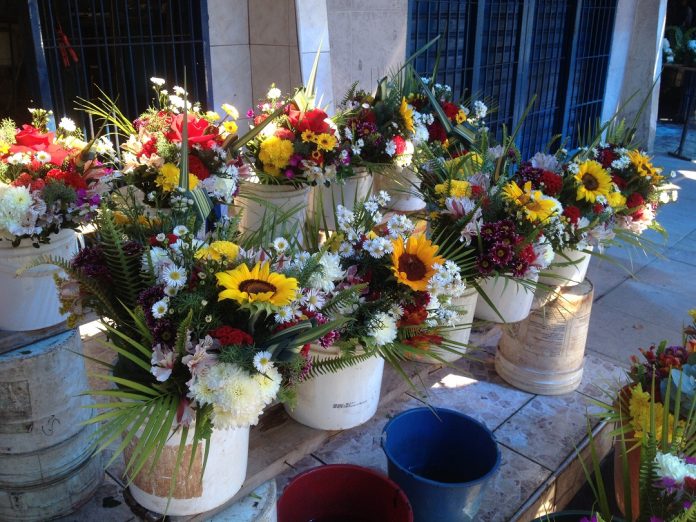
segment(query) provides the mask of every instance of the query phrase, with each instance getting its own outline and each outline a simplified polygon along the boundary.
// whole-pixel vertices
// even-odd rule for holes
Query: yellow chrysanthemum
[[[459,198],[471,196],[471,186],[469,182],[462,180],[451,180],[447,182],[435,185],[434,190],[437,195],[441,196],[442,201],[448,197],[455,197]]]
[[[171,192],[179,185],[180,169],[172,163],[165,163],[159,170],[154,183],[165,192]]]
[[[579,183],[576,200],[584,200],[595,204],[598,195],[607,198],[612,188],[612,182],[609,175],[599,162],[593,160],[589,160],[582,163],[579,167],[578,172],[574,178]]]
[[[205,259],[217,261],[226,260],[233,260],[237,258],[240,249],[239,246],[232,242],[228,241],[215,241],[198,250],[194,256],[198,259]]]
[[[301,140],[304,142],[314,142],[316,138],[316,133],[310,129],[306,129],[308,130],[303,131],[301,135]]]
[[[404,97],[399,108],[399,113],[402,118],[404,126],[409,132],[413,133],[415,130],[413,115],[413,111],[407,102],[406,98]]]
[[[520,206],[524,205],[527,201],[528,196],[526,191],[519,187],[517,183],[513,181],[506,183],[502,188],[502,195],[505,200],[509,202],[514,203]],[[531,189],[531,183],[528,182],[530,187]]]
[[[220,120],[221,116],[217,112],[213,111],[207,111],[204,118],[211,122]]]
[[[460,109],[456,115],[455,118],[456,123],[459,124],[465,123],[467,119],[467,115],[464,110]]]
[[[651,401],[650,393],[642,391],[642,387],[639,383],[631,391],[631,396],[629,400],[629,406],[630,424],[635,433],[635,437],[640,439],[645,431],[650,430],[651,420],[651,402],[654,413],[655,423],[655,436],[658,441],[662,440],[663,417],[664,413],[663,408],[663,404],[655,401]],[[672,414],[669,414],[668,426],[669,432],[668,436],[670,443],[674,433],[674,418]],[[683,422],[678,423],[679,427],[683,426]]]
[[[337,143],[337,139],[330,134],[326,133],[320,133],[314,140],[320,150],[330,151],[336,147]]]
[[[282,274],[271,272],[269,263],[257,263],[251,271],[244,263],[233,270],[217,273],[216,277],[219,285],[225,288],[219,295],[218,300],[232,299],[241,304],[257,302],[266,302],[279,307],[285,306],[291,303],[297,295],[298,281],[294,278],[289,278]]]
[[[225,111],[226,114],[235,120],[239,118],[239,113],[237,109],[233,106],[230,104],[224,103],[226,104],[222,104],[221,108]]]
[[[130,220],[126,214],[121,211],[115,210],[112,214],[114,221],[117,225],[122,225],[129,224]]]
[[[465,155],[466,159],[472,167],[476,170],[480,170],[483,164],[483,159],[478,153],[474,152],[470,152]]]
[[[237,123],[234,121],[226,121],[222,124],[225,131],[230,134],[236,134],[238,127]]]
[[[288,163],[294,151],[293,143],[288,140],[282,139],[276,136],[270,136],[261,143],[259,155],[259,159],[263,163],[264,169],[267,173],[276,176],[280,174],[280,169],[284,168]]]
[[[191,190],[195,189],[199,182],[200,181],[198,177],[191,173],[190,172],[188,176],[189,182],[189,189]]]
[[[608,204],[613,208],[617,208],[624,207],[626,203],[626,197],[620,192],[616,191],[608,194],[607,199]]]
[[[650,177],[652,184],[655,185],[659,184],[663,178],[660,174],[663,170],[652,165],[651,158],[642,152],[636,149],[628,152],[627,154],[632,164],[639,176],[644,177]]]
[[[398,282],[406,285],[416,291],[425,291],[430,278],[435,274],[433,264],[443,264],[445,259],[437,254],[439,246],[435,245],[422,234],[413,234],[406,242],[400,237],[392,243],[393,250],[392,255],[392,270]]]
[[[9,144],[2,142],[0,142],[0,154],[3,155],[7,154],[9,152],[10,146]]]

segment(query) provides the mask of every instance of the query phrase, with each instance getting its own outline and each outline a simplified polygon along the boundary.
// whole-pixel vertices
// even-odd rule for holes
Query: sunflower
[[[329,151],[336,147],[337,143],[337,139],[330,134],[326,133],[321,133],[315,137],[315,142],[320,150]]]
[[[406,242],[400,237],[392,243],[393,250],[392,257],[392,270],[398,282],[405,284],[415,291],[425,291],[430,278],[435,274],[434,264],[443,264],[445,259],[437,254],[439,246],[435,245],[422,234],[414,234]]]
[[[228,260],[232,260],[236,259],[239,253],[239,246],[232,242],[219,240],[221,241],[215,241],[199,249],[195,254],[195,258],[198,259],[204,258],[209,260],[220,261],[224,259]]]
[[[611,179],[606,170],[604,170],[599,162],[593,160],[589,160],[582,163],[579,167],[578,173],[575,175],[575,179],[579,184],[576,198],[578,201],[583,199],[594,204],[598,196],[602,196],[607,197],[611,191]]]
[[[515,203],[519,205],[523,205],[526,203],[527,199],[525,192],[516,182],[512,181],[502,187],[502,192],[503,198],[509,202]]]
[[[661,170],[653,166],[650,160],[650,157],[646,155],[642,152],[636,149],[628,152],[627,154],[632,164],[639,176],[649,178],[655,186],[664,178],[660,174]]]
[[[406,98],[404,97],[399,108],[399,112],[403,120],[405,128],[411,133],[415,132],[414,122],[413,115],[413,111],[407,102]]]
[[[251,271],[246,265],[242,264],[233,270],[217,273],[216,277],[219,285],[225,288],[219,295],[219,300],[232,299],[241,304],[257,302],[267,302],[276,306],[285,306],[291,303],[296,296],[298,287],[297,279],[287,277],[279,273],[271,272],[269,264],[258,262]]]
[[[524,204],[524,212],[527,219],[532,223],[537,222],[544,223],[555,214],[557,213],[559,207],[558,202],[554,199],[549,197],[545,197],[541,191],[531,191],[531,197],[528,202]]]

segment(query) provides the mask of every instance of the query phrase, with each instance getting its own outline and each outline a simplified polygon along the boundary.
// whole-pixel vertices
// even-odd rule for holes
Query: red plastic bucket
[[[387,477],[370,469],[348,464],[336,464],[317,467],[298,475],[287,485],[278,503],[278,522],[413,522],[413,515],[409,501],[399,487]]]

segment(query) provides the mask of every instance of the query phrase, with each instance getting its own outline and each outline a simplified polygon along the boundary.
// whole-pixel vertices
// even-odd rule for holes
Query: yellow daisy
[[[301,133],[301,138],[303,142],[314,142],[316,138],[316,136],[315,132],[309,129],[306,130]]]
[[[216,277],[219,285],[225,288],[219,295],[218,300],[232,299],[241,304],[257,302],[267,302],[276,306],[285,306],[291,303],[297,295],[298,281],[294,278],[289,278],[282,274],[271,272],[269,264],[258,262],[251,271],[246,264],[242,264],[233,270],[217,273]]]
[[[595,203],[598,196],[608,197],[612,187],[612,183],[611,178],[605,169],[604,170],[599,162],[592,160],[587,160],[580,165],[578,172],[575,176],[575,180],[579,183],[576,200],[583,200],[593,203]]]
[[[415,129],[413,115],[413,111],[407,102],[406,98],[404,97],[399,108],[399,114],[401,115],[405,128],[411,133],[415,132]]]
[[[337,143],[337,139],[333,136],[327,133],[323,133],[316,136],[315,140],[314,140],[320,150],[329,151],[336,147]]]
[[[526,205],[530,199],[531,187],[531,182],[527,182],[524,187],[524,189],[519,186],[516,182],[512,181],[502,186],[502,192],[503,198],[512,203],[522,206]]]
[[[393,247],[392,258],[392,270],[398,282],[406,285],[416,291],[425,291],[430,278],[435,274],[433,264],[443,264],[445,259],[437,254],[439,246],[435,245],[422,234],[413,234],[406,242],[400,237],[391,243]]]
[[[434,190],[436,194],[441,196],[441,200],[443,201],[448,197],[455,197],[459,198],[471,196],[471,185],[469,182],[462,180],[451,180],[447,182],[435,185]]]
[[[237,123],[233,121],[226,121],[222,123],[222,124],[225,131],[230,134],[236,134],[238,127]]]
[[[607,201],[612,208],[617,208],[624,207],[626,203],[626,197],[620,192],[616,191],[608,194],[607,197]]]

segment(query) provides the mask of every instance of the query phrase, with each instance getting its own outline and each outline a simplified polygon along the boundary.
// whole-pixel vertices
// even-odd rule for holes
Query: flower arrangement
[[[96,220],[99,242],[81,250],[69,264],[55,259],[43,259],[63,267],[69,277],[58,281],[63,311],[70,314],[72,323],[88,309],[100,316],[109,339],[105,344],[119,356],[112,375],[101,375],[102,379],[118,385],[118,390],[107,392],[117,401],[103,406],[107,411],[101,433],[121,433],[130,440],[138,430],[147,435],[140,437],[128,467],[131,478],[139,473],[146,459],[157,454],[167,438],[155,435],[182,429],[182,445],[190,426],[194,429],[194,446],[204,440],[209,441],[213,429],[253,426],[264,408],[276,398],[289,396],[283,382],[294,382],[306,371],[307,361],[299,355],[301,347],[340,327],[342,321],[336,313],[332,322],[323,318],[308,286],[313,270],[304,266],[314,258],[310,253],[300,253],[294,261],[287,242],[280,237],[271,246],[239,245],[235,221],[221,220],[205,239],[198,239],[194,233],[196,216],[191,212],[160,213],[155,217],[119,225],[114,211],[105,208]],[[144,208],[135,206],[122,212],[126,215],[138,215]]]
[[[344,362],[363,352],[365,357],[378,354],[395,364],[408,352],[421,352],[433,345],[452,350],[462,347],[449,346],[440,329],[458,324],[459,315],[451,299],[463,294],[466,288],[458,267],[439,254],[438,247],[421,233],[415,233],[415,224],[404,215],[393,215],[383,224],[382,208],[390,201],[387,193],[381,192],[358,205],[351,211],[341,205],[337,207],[338,232],[331,240],[332,273],[339,275],[324,298],[336,299],[333,293],[339,290],[347,291],[354,299],[341,303],[340,310],[352,319],[333,334],[332,343],[322,343],[324,347],[334,345],[347,357]],[[336,360],[314,362],[320,369],[324,365],[335,368]]]
[[[13,246],[18,246],[23,238],[29,239],[37,246],[41,243],[49,243],[51,235],[65,228],[74,229],[93,219],[104,195],[111,190],[110,181],[116,176],[107,163],[112,159],[113,147],[107,139],[101,138],[88,144],[83,139],[81,132],[69,118],[61,119],[56,132],[48,131],[48,125],[52,112],[41,109],[30,109],[33,121],[18,128],[12,120],[6,119],[0,123],[0,238],[12,241]]]
[[[131,123],[118,109],[113,101],[107,99],[103,106],[90,102],[83,102],[83,107],[87,112],[115,125],[119,132],[123,136],[121,169],[127,184],[137,187],[143,194],[144,201],[151,207],[168,208],[172,206],[179,182],[183,160],[186,156],[189,189],[203,191],[215,202],[230,204],[238,190],[238,180],[245,170],[244,164],[231,146],[237,139],[238,126],[235,120],[239,117],[238,111],[228,103],[223,105],[224,117],[213,111],[204,112],[198,102],[190,103],[185,88],[174,86],[171,93],[164,87],[164,79],[150,78],[156,95],[152,106]],[[185,155],[183,149],[184,136],[186,136],[187,148]]]
[[[267,120],[271,121],[256,137],[247,144],[248,153],[254,165],[259,182],[267,184],[288,184],[298,186],[304,184],[329,184],[337,175],[337,169],[340,165],[337,128],[332,120],[323,109],[304,104],[295,97],[287,102],[281,98],[281,91],[273,85],[267,95],[266,99],[257,105],[256,111],[250,110],[247,115],[256,126]]]

